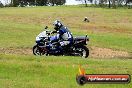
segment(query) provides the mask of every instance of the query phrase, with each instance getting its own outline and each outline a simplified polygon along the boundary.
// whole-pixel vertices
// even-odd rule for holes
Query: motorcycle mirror
[[[47,26],[44,28],[47,29],[49,27]]]

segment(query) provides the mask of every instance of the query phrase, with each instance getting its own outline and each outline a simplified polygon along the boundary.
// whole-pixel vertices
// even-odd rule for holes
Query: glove
[[[51,34],[57,33],[57,31],[52,31]]]

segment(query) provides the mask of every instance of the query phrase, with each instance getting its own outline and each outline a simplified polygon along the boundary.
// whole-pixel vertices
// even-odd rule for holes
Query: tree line
[[[67,1],[63,0],[11,0],[11,3],[8,5],[6,6],[12,6],[16,7],[17,6],[21,6],[21,7],[29,5],[30,6],[49,6],[47,5],[53,6],[58,5],[62,5]]]
[[[20,7],[27,6],[46,6],[50,5],[51,6],[60,5],[64,5],[66,2],[66,0],[11,0],[11,4],[8,6],[22,6]],[[104,7],[108,6],[106,7],[112,8],[116,8],[120,6],[129,6],[129,3],[132,3],[132,0],[80,0],[81,1],[83,2],[83,3],[86,7],[91,5],[88,5],[88,2],[90,2],[92,6]],[[78,1],[79,1],[79,0],[76,0]],[[1,2],[0,4],[1,6]]]
[[[107,6],[110,8],[112,7],[115,8],[121,6],[128,6],[131,2],[132,4],[132,0],[83,0],[81,0],[85,2],[85,6],[87,7],[87,5],[88,7],[87,2],[90,1],[93,5],[102,7]]]

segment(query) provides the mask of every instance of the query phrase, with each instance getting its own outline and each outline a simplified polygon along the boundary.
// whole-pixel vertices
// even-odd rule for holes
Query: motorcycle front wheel
[[[33,53],[34,55],[38,55],[41,56],[41,53],[38,46],[36,45],[34,46],[33,47]]]

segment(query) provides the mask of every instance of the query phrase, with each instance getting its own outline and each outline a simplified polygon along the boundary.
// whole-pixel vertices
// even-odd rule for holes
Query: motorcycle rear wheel
[[[79,56],[81,56],[83,58],[87,58],[89,55],[89,49],[85,46],[78,46],[77,49],[79,52]]]

